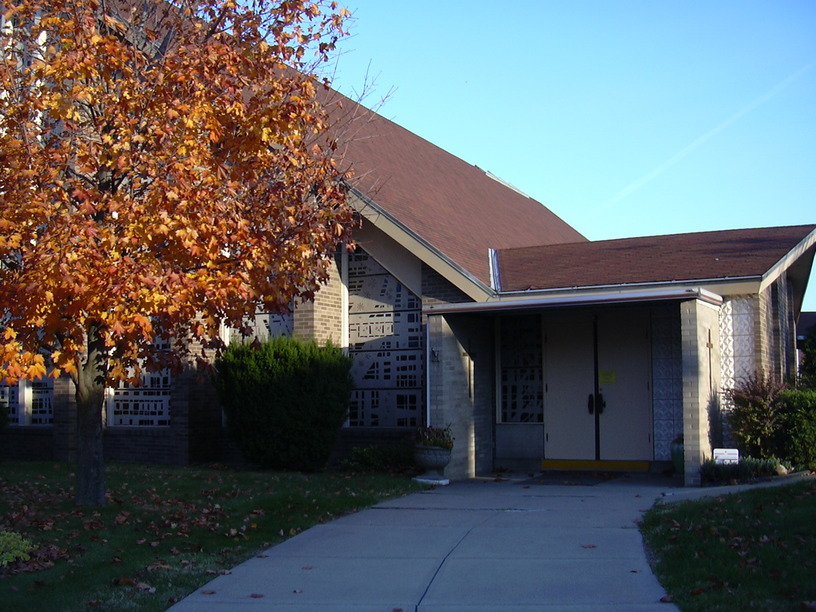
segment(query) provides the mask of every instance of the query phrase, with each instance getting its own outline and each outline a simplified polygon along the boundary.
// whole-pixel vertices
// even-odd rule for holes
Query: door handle
[[[588,399],[588,410],[589,414],[594,414],[594,409],[595,405],[594,398],[594,394],[589,394]]]
[[[606,406],[606,403],[601,393],[599,393],[598,396],[597,404],[598,414],[602,414]]]

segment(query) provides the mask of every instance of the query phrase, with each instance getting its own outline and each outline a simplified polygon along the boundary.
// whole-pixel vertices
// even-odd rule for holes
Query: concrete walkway
[[[567,480],[478,480],[458,483],[394,500],[310,529],[235,568],[230,575],[221,576],[172,607],[173,612],[255,609],[293,611],[322,610],[342,611],[565,610],[676,610],[673,605],[659,602],[665,593],[649,569],[636,521],[659,498],[666,499],[681,491],[670,478],[631,474],[603,482],[577,484]]]

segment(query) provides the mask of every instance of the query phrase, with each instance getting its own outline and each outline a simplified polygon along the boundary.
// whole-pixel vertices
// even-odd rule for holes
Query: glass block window
[[[543,376],[542,353],[542,329],[540,316],[534,315],[502,318],[500,327],[501,399],[500,418],[502,423],[543,423]]]

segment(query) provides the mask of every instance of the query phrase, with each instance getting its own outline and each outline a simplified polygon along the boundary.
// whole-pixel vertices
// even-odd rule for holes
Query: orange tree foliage
[[[186,358],[183,339],[196,338],[203,346],[217,347],[221,325],[240,327],[257,310],[280,311],[297,295],[311,295],[326,277],[328,256],[347,235],[351,219],[339,166],[331,159],[335,145],[325,136],[329,120],[315,96],[324,84],[313,75],[341,35],[346,11],[312,2],[248,0],[132,0],[15,0],[5,4],[0,41],[0,336],[0,378],[14,379],[69,373],[80,385],[83,365],[108,384],[138,379],[141,367],[179,366]],[[157,353],[152,349],[159,338],[172,343],[173,351]]]

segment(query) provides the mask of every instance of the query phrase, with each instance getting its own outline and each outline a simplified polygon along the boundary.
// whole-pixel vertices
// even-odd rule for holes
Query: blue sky
[[[378,107],[381,114],[468,162],[492,172],[535,198],[592,240],[720,229],[816,223],[816,0],[730,1],[620,0],[525,0],[494,2],[479,0],[347,0],[344,6],[353,12],[352,36],[342,40],[333,85],[352,98],[369,84],[365,105]],[[816,311],[816,274],[809,285],[804,309]]]

